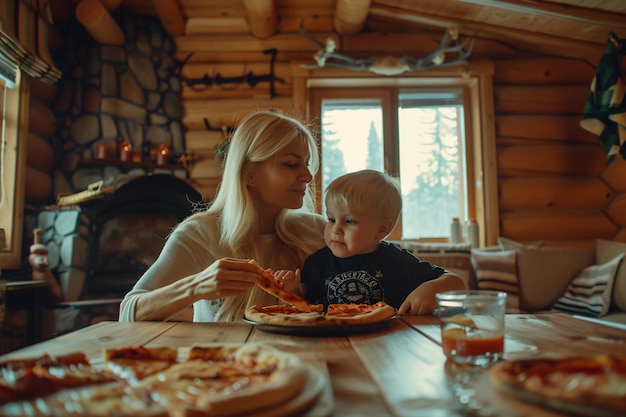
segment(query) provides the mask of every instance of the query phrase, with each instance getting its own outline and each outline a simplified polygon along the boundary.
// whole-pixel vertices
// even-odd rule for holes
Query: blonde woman
[[[312,181],[318,167],[317,144],[310,130],[296,119],[270,111],[259,111],[246,116],[235,130],[229,143],[224,164],[222,181],[215,198],[208,209],[191,216],[179,224],[168,238],[160,256],[123,299],[120,310],[120,321],[159,320],[230,321],[240,320],[246,308],[253,304],[266,305],[277,304],[278,300],[259,289],[255,284],[258,277],[255,266],[246,261],[253,258],[264,268],[293,270],[303,263],[307,256],[324,245],[323,232],[326,218],[314,213],[315,193]]]

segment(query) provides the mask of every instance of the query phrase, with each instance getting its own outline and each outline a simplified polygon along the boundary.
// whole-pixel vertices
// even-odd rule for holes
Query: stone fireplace
[[[191,214],[196,204],[201,203],[201,195],[185,181],[168,174],[148,174],[132,177],[126,177],[115,186],[113,191],[71,207],[42,210],[39,214],[38,223],[42,231],[42,240],[49,250],[49,263],[52,270],[59,279],[67,301],[56,306],[54,323],[47,323],[47,333],[56,334],[89,324],[95,320],[117,320],[119,301],[158,256],[172,227]]]

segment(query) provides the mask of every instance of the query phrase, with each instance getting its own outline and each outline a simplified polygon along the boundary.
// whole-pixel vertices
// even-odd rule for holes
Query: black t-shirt
[[[439,277],[444,273],[444,269],[421,260],[409,252],[382,240],[379,246],[373,253],[356,255],[348,258],[336,258],[328,247],[324,247],[308,257],[301,272],[302,283],[306,285],[305,299],[309,302],[315,304],[353,303],[372,304],[382,301],[398,309],[410,292],[425,282]]]

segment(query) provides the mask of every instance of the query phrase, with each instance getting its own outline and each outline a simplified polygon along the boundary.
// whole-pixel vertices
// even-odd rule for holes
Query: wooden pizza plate
[[[247,323],[253,325],[256,329],[267,332],[293,335],[300,336],[316,336],[321,337],[344,336],[355,334],[369,333],[381,330],[387,328],[397,318],[397,314],[386,319],[372,323],[337,325],[311,326],[296,326],[273,324],[267,324],[253,321],[243,317],[242,320]]]
[[[326,384],[326,380],[323,374],[318,370],[311,366],[309,368],[309,376],[305,385],[299,395],[294,398],[280,407],[263,410],[249,414],[248,417],[278,417],[307,416],[306,412],[312,408],[320,396]]]

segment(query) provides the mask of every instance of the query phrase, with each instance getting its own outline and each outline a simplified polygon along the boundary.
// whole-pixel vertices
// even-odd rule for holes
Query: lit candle
[[[158,151],[156,157],[156,161],[157,165],[164,165],[168,163],[168,162],[170,151],[169,147],[164,145],[160,145],[162,146],[159,146]]]
[[[131,160],[132,152],[132,145],[129,141],[124,141],[119,144],[119,155],[120,161],[124,162],[128,162]]]

